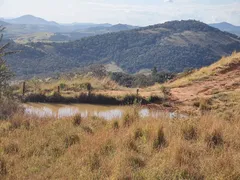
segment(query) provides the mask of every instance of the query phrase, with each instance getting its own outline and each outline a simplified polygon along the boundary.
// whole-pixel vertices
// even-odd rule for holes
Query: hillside
[[[197,106],[202,106],[202,108],[212,109],[227,110],[226,107],[230,108],[229,110],[233,109],[234,106],[239,105],[240,99],[240,53],[234,53],[228,57],[224,57],[220,60],[208,67],[202,68],[184,77],[178,79],[171,83],[166,86],[172,87],[171,91],[172,97],[175,101],[180,103],[181,105],[186,106],[185,109],[192,108],[193,105]]]
[[[229,32],[237,35],[240,36],[240,26],[235,26],[231,24],[226,22],[224,22],[220,23],[210,24],[210,26],[217,28],[223,31]]]
[[[23,52],[7,58],[9,64],[13,70],[19,76],[30,76],[56,72],[69,71],[73,69],[80,68],[95,63],[107,64],[114,62],[126,72],[134,73],[144,69],[150,69],[156,66],[160,70],[175,72],[183,71],[186,68],[198,68],[212,64],[214,62],[222,56],[230,54],[235,50],[240,50],[240,39],[236,36],[232,34],[218,30],[198,21],[189,20],[187,21],[174,21],[147,27],[127,31],[123,31],[115,33],[110,33],[82,39],[82,40],[66,43],[34,43],[22,46],[15,44],[14,49],[23,49]]]
[[[34,42],[65,42],[79,40],[85,37],[93,36],[103,34],[114,32],[124,31],[125,30],[129,30],[137,28],[138,27],[127,25],[123,25],[121,24],[108,26],[103,24],[101,27],[101,24],[97,25],[97,23],[94,27],[84,28],[77,25],[76,27],[71,27],[73,28],[71,31],[70,27],[63,27],[59,26],[55,33],[50,31],[53,31],[53,29],[48,32],[39,32],[27,34],[21,34],[14,38],[14,41],[18,43],[24,44]],[[68,32],[57,32],[61,30],[64,31],[70,31]],[[49,29],[45,29],[43,30],[47,30]],[[69,30],[66,29],[69,28]],[[79,29],[76,28],[81,28]]]

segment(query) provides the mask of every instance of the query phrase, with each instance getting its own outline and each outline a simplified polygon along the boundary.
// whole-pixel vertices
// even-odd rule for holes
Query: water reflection
[[[28,103],[30,104],[25,104],[25,112],[26,114],[35,115],[39,117],[51,117],[60,118],[73,116],[77,114],[81,114],[82,117],[93,116],[94,116],[108,120],[118,119],[122,118],[123,114],[131,107],[125,106],[102,106],[98,105],[78,104],[72,104],[68,105],[60,104],[50,104],[32,103]],[[143,108],[139,110],[139,115],[142,117],[152,117],[156,118],[162,116],[164,113],[161,111],[154,111],[150,110],[147,108]],[[173,118],[177,115],[173,113],[170,113],[170,117]]]

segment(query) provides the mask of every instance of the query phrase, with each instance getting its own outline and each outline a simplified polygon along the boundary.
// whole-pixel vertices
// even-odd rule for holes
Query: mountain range
[[[45,20],[41,18],[30,15],[26,15],[18,18],[10,19],[1,19],[0,24],[6,27],[5,36],[19,43],[40,42],[58,42],[71,41],[78,40],[84,37],[93,36],[98,34],[102,34],[111,32],[115,32],[137,28],[136,26],[127,25],[123,24],[112,25],[107,23],[102,24],[86,23],[59,24],[55,22]]]
[[[234,51],[240,51],[240,37],[227,32],[223,32],[219,30],[201,22],[192,20],[185,21],[172,21],[161,24],[124,31],[109,33],[88,37],[77,41],[62,43],[29,43],[26,45],[20,45],[12,42],[12,50],[21,50],[23,52],[7,57],[7,61],[11,68],[18,76],[27,77],[31,77],[35,75],[41,75],[75,70],[92,64],[109,64],[113,63],[126,72],[131,73],[135,73],[145,69],[150,69],[156,66],[161,71],[180,72],[187,68],[198,68],[212,64],[222,56],[230,54]]]
[[[0,24],[6,27],[5,37],[12,39],[16,42],[24,44],[32,42],[65,42],[78,40],[82,38],[96,35],[134,29],[139,27],[134,26],[122,24],[118,24],[114,25],[106,23],[102,24],[86,23],[79,23],[63,24],[57,23],[53,21],[48,21],[42,18],[37,17],[30,15],[25,15],[20,17],[12,19],[8,19],[0,18]],[[209,24],[211,26],[219,29],[223,31],[229,32],[240,36],[240,26],[235,26],[231,24],[226,22],[221,23]]]
[[[220,23],[210,24],[210,26],[217,28],[223,31],[225,31],[238,35],[240,38],[240,26],[235,26],[231,24],[226,22],[224,22]]]

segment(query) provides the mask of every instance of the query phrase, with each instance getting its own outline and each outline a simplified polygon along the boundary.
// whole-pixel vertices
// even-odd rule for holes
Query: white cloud
[[[90,0],[92,1],[84,0],[41,0],[5,0],[3,5],[0,8],[0,17],[14,17],[26,14],[31,14],[42,17],[48,20],[53,20],[59,22],[91,22],[102,23],[106,22],[111,23],[124,23],[144,26],[145,25],[160,23],[168,20],[195,19],[209,23],[223,21],[227,21],[234,24],[240,24],[240,2],[225,2],[225,4],[209,3],[211,2],[192,0],[175,0],[174,3],[163,3],[174,1],[172,0],[166,0],[162,1],[150,0],[146,2],[133,0],[125,1],[127,3],[120,3],[124,1],[111,0]],[[4,0],[0,0],[1,3]]]
[[[164,2],[167,2],[172,3],[174,1],[172,0],[164,0]]]

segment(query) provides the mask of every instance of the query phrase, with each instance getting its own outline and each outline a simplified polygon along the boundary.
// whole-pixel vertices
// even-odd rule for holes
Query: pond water
[[[58,118],[69,117],[73,116],[77,114],[81,114],[82,117],[92,116],[96,116],[107,120],[120,119],[126,111],[130,108],[132,107],[128,106],[104,106],[100,105],[78,104],[56,104],[34,103],[26,103],[28,104],[24,104],[26,114],[35,115],[39,117],[53,117]],[[158,117],[162,116],[167,113],[160,111],[154,110],[150,110],[147,108],[140,108],[139,111],[139,115],[142,117]],[[170,117],[174,117],[175,113],[169,113]]]

